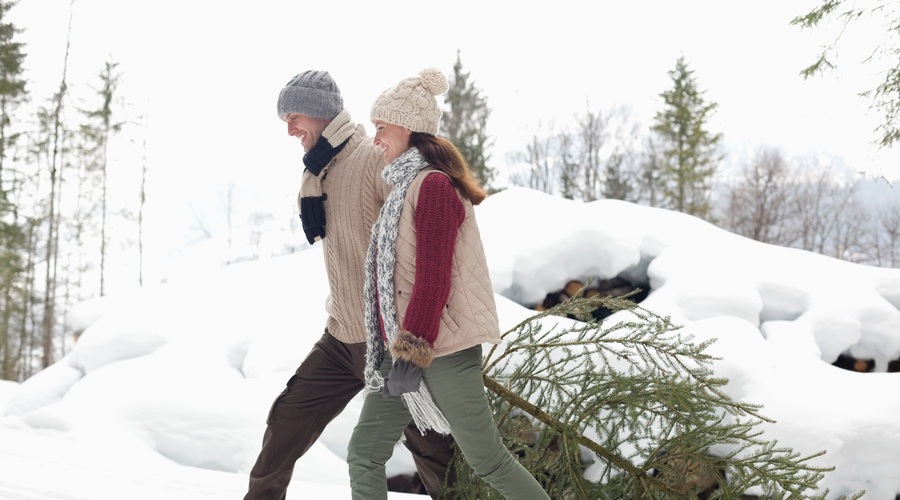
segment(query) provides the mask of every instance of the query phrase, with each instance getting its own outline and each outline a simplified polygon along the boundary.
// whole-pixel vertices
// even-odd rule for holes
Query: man
[[[361,125],[354,124],[344,107],[340,90],[327,71],[309,70],[294,76],[280,92],[277,104],[278,116],[287,123],[288,134],[300,140],[305,153],[299,203],[303,228],[309,242],[322,241],[330,294],[326,303],[327,319],[325,331],[273,403],[268,415],[261,451],[250,473],[249,488],[244,500],[283,499],[296,462],[320,436],[324,428],[364,386],[363,371],[366,359],[365,304],[363,300],[364,264],[371,228],[390,188],[382,181],[383,155]],[[413,423],[404,432],[406,446],[411,451],[419,474],[429,494],[436,499],[441,492],[448,465],[453,456],[452,437],[430,432],[423,436]]]

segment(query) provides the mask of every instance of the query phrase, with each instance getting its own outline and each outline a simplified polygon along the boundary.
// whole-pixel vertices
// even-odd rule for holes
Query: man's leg
[[[327,424],[344,409],[347,403],[364,387],[358,375],[358,348],[354,349],[325,332],[287,383],[286,389],[274,400],[269,413],[261,451],[250,473],[249,489],[243,500],[283,500],[292,475],[295,463],[312,445],[319,437]]]
[[[419,476],[432,499],[436,499],[440,497],[445,485],[454,485],[456,477],[455,472],[450,466],[455,453],[454,442],[452,435],[443,435],[430,430],[424,436],[414,423],[410,423],[404,431],[404,444],[411,453],[415,463]],[[449,494],[443,498],[451,499],[455,497]]]

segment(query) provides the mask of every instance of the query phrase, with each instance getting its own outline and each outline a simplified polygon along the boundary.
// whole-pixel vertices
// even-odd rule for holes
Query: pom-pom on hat
[[[296,113],[331,120],[343,110],[343,100],[339,88],[327,71],[319,70],[308,70],[293,77],[280,92],[277,103],[277,109],[278,117],[281,118],[290,113]]]
[[[448,91],[449,87],[447,80],[441,71],[435,68],[425,68],[416,76],[407,78],[399,82],[396,86],[385,91],[376,99],[371,111],[370,120],[379,120],[405,128],[412,131],[437,135],[439,128],[442,111],[435,96],[443,94]]]

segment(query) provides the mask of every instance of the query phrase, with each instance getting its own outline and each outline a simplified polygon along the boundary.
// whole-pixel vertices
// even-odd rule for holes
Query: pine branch
[[[514,406],[528,413],[564,436],[574,436],[576,442],[594,452],[616,466],[635,476],[644,475],[647,471],[642,471],[627,461],[595,442],[576,432],[563,423],[521,397],[489,376],[485,375],[484,379],[486,387]],[[677,494],[675,490],[654,478],[647,479],[661,490]]]
[[[705,352],[712,341],[697,342],[669,319],[638,306],[626,296],[586,298],[580,292],[560,305],[531,316],[503,334],[504,343],[489,350],[483,362],[483,377],[498,425],[509,447],[542,483],[552,498],[683,498],[703,492],[718,498],[736,498],[752,488],[763,488],[766,498],[825,498],[810,495],[829,468],[809,464],[825,452],[805,456],[762,439],[757,424],[774,421],[760,414],[760,405],[732,400],[723,390],[728,380],[714,376],[710,365],[718,359]],[[462,473],[457,492],[483,499],[496,498],[496,493],[473,476]],[[600,306],[614,312],[603,321],[578,321],[571,318],[592,318],[591,313]],[[560,318],[552,327],[546,328],[550,316]]]

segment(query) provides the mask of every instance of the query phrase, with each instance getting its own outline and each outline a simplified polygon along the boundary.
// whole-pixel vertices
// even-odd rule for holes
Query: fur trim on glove
[[[425,339],[417,336],[410,332],[405,330],[401,330],[395,339],[390,348],[391,353],[395,360],[402,359],[410,362],[421,368],[428,368],[433,360],[435,355],[432,345]]]

